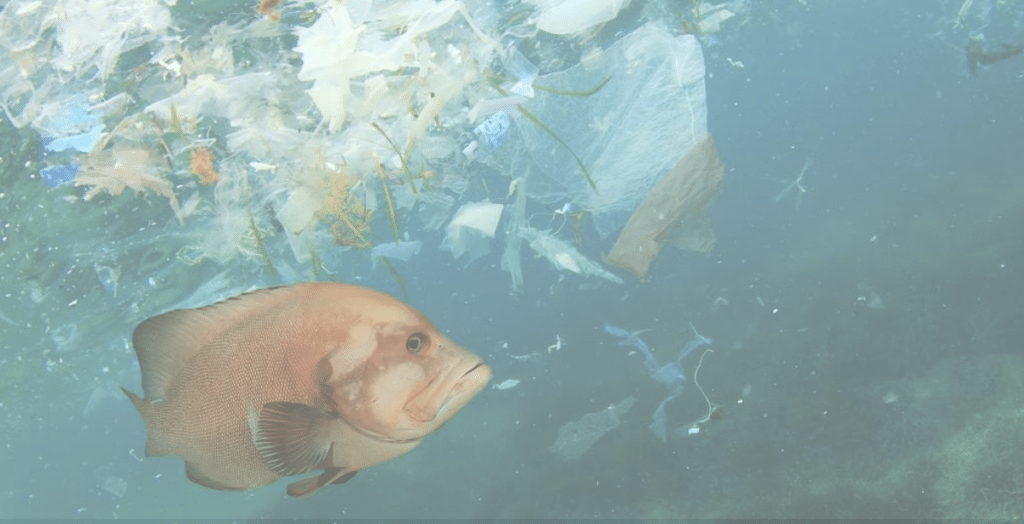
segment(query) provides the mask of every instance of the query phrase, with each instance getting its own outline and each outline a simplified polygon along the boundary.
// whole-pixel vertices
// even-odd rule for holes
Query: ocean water
[[[1018,0],[802,1],[704,3],[633,0],[612,19],[560,36],[540,30],[548,3],[451,2],[349,3],[284,3],[263,15],[250,2],[144,3],[125,13],[104,2],[63,5],[73,17],[53,17],[55,2],[10,2],[3,8],[0,82],[6,116],[0,124],[0,469],[0,518],[207,519],[846,518],[1021,518],[1024,514],[1024,357],[1019,340],[1024,334],[1024,206],[1024,56],[1011,56],[969,71],[965,47],[972,37],[993,57],[1024,42],[1024,4]],[[408,302],[495,369],[492,385],[414,451],[300,500],[285,496],[286,480],[249,492],[218,492],[189,482],[180,458],[145,456],[142,420],[118,387],[142,391],[130,333],[141,320],[172,309],[206,305],[252,289],[311,280],[345,281],[383,290]],[[686,93],[686,108],[702,107],[725,168],[724,184],[707,212],[718,244],[707,254],[665,247],[643,281],[603,261],[630,212],[605,212],[592,202],[642,195],[599,193],[619,150],[636,168],[628,191],[645,192],[685,151],[660,145],[676,135],[681,98],[650,99],[623,86],[673,69],[656,51],[691,39],[701,49],[705,98]],[[606,324],[637,335],[665,365],[699,332],[713,341],[682,360],[683,392],[665,406],[668,435],[663,443],[648,427],[668,390],[648,375],[643,355],[606,329]],[[505,204],[493,236],[446,228],[462,204],[483,202]],[[576,420],[594,439],[575,461],[551,451],[563,427]],[[347,35],[343,8],[373,59],[331,62],[345,53],[320,35]],[[423,241],[417,253],[374,264],[369,247],[397,240]],[[516,238],[522,226],[549,233],[564,246],[542,257]],[[507,112],[484,130],[470,110],[482,100]],[[634,56],[615,46],[638,34],[657,44]],[[209,152],[218,182],[202,185],[202,156]],[[716,28],[699,22],[722,10],[735,14]],[[556,92],[540,90],[566,70],[570,80]],[[518,221],[516,181],[523,180],[527,197]],[[623,283],[578,269],[587,260]],[[521,263],[520,285],[506,268],[509,259]],[[597,194],[587,186],[581,164],[597,179]],[[705,125],[697,110],[683,128]],[[320,33],[313,29],[327,16],[334,25]],[[453,241],[467,252],[455,259]]]

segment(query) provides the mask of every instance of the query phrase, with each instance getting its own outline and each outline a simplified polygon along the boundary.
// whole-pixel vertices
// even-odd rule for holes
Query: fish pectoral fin
[[[324,468],[324,462],[329,456],[333,445],[326,436],[326,424],[329,420],[329,416],[316,408],[303,404],[287,402],[271,402],[264,405],[260,412],[253,437],[253,441],[261,458],[270,469],[280,476],[290,476]]]
[[[308,495],[317,491],[325,485],[329,483],[334,484],[341,484],[350,480],[359,470],[352,471],[345,468],[326,468],[322,474],[293,483],[288,486],[287,490],[288,496],[299,497]]]

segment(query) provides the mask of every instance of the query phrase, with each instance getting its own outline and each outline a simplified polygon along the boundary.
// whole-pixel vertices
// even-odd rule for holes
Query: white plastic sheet
[[[498,203],[481,202],[477,203],[467,203],[460,208],[446,228],[447,235],[442,243],[442,248],[450,250],[455,259],[460,259],[463,255],[468,253],[470,262],[490,251],[490,240],[494,237],[504,206]]]

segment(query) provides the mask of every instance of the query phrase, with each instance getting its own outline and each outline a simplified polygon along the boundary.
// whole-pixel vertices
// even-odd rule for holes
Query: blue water
[[[709,256],[665,248],[644,283],[624,273],[622,286],[557,270],[523,246],[524,291],[510,294],[508,273],[501,270],[502,233],[489,253],[467,265],[439,248],[445,230],[412,232],[424,244],[421,254],[394,264],[402,280],[357,251],[320,251],[322,270],[297,259],[264,210],[255,209],[268,254],[196,260],[196,230],[214,223],[173,217],[165,198],[155,194],[81,199],[86,189],[69,184],[52,187],[38,173],[47,166],[82,161],[76,157],[48,157],[40,133],[0,122],[0,479],[0,518],[227,518],[821,518],[825,517],[1024,518],[1024,410],[1024,360],[1019,341],[1024,332],[1024,176],[1024,55],[968,72],[963,48],[969,33],[983,33],[991,45],[1024,42],[1024,3],[975,1],[967,28],[953,26],[961,1],[774,2],[751,6],[741,21],[726,22],[705,52],[708,125],[726,165],[725,185],[709,212],[719,243]],[[176,457],[145,458],[142,420],[117,388],[142,389],[129,334],[140,321],[170,309],[204,305],[254,288],[317,279],[358,283],[402,297],[494,368],[494,383],[519,378],[514,389],[487,389],[414,451],[304,499],[288,499],[284,481],[248,493],[220,492],[190,483]],[[691,324],[713,341],[698,376],[710,402],[725,408],[692,435],[672,435],[672,430],[708,415],[707,402],[691,384],[699,350],[682,360],[683,393],[665,406],[669,435],[664,443],[647,428],[666,388],[649,377],[642,357],[603,330],[606,323],[641,334],[661,362],[670,362],[694,335]],[[562,425],[630,397],[637,404],[576,463],[562,462],[548,450]],[[651,18],[678,32],[680,7],[637,1],[594,37],[592,45],[605,45]],[[209,13],[175,11],[187,28],[217,16],[255,17],[247,4]],[[597,261],[611,244],[584,223],[582,252]],[[372,230],[378,243],[392,239],[387,213],[378,214]],[[807,158],[813,158],[798,192],[772,199],[798,175]],[[212,209],[213,189],[197,187],[201,205]],[[986,9],[999,10],[989,27],[979,26]],[[485,191],[504,204],[505,185]],[[473,185],[470,200],[484,200],[485,189]],[[534,203],[528,212],[557,217]]]

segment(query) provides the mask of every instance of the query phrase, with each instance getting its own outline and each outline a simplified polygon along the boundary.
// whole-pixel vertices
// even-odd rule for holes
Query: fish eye
[[[430,342],[429,336],[421,332],[417,332],[409,336],[406,342],[406,347],[407,351],[413,354],[419,354]]]

